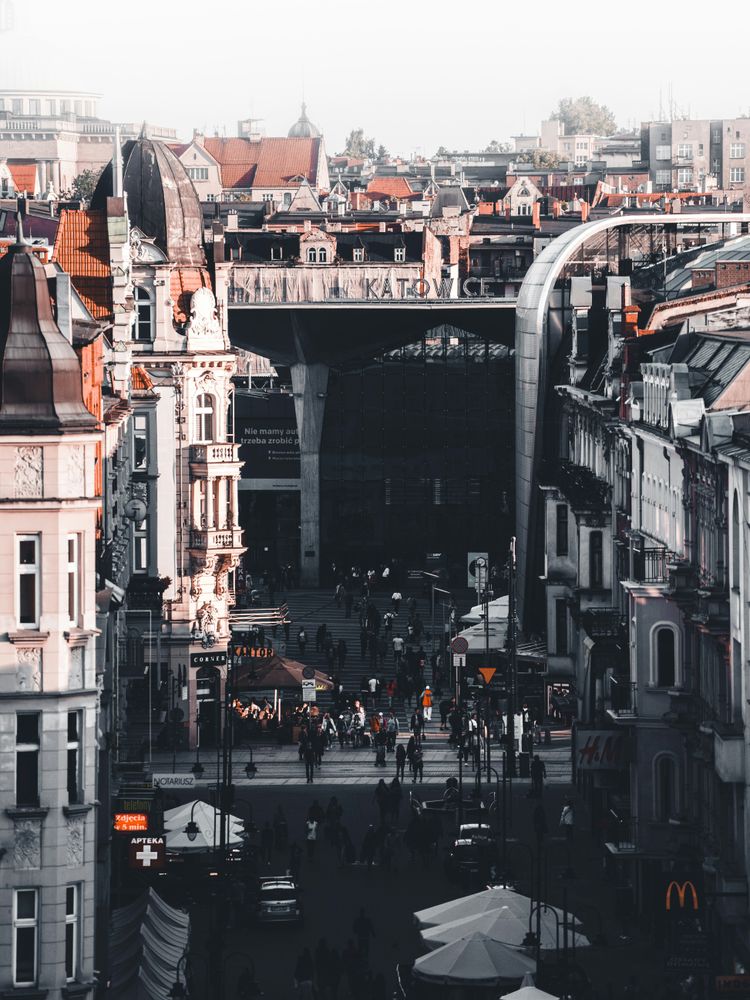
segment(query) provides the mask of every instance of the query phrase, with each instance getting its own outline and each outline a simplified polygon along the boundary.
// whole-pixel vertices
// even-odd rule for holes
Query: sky
[[[440,145],[459,150],[483,148],[492,138],[503,142],[519,132],[534,133],[562,98],[587,94],[612,109],[620,126],[631,127],[674,108],[674,117],[730,117],[750,113],[750,94],[744,52],[750,21],[749,0],[724,0],[713,15],[703,0],[684,0],[676,7],[664,0],[632,0],[626,5],[565,5],[556,0],[537,0],[532,6],[485,0],[378,0],[373,4],[323,0],[284,0],[280,3],[228,0],[108,0],[0,0],[0,87],[78,89],[102,94],[100,114],[114,120],[172,126],[187,140],[195,127],[209,134],[235,135],[237,119],[258,118],[266,135],[284,135],[298,116],[303,96],[311,119],[324,134],[329,154],[342,150],[349,130],[359,127],[393,153],[432,155]]]

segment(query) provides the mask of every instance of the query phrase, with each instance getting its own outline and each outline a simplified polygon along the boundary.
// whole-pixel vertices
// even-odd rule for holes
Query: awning
[[[110,947],[111,981],[108,996],[115,1000],[167,1000],[176,975],[177,965],[189,945],[190,921],[188,914],[169,905],[151,888],[139,899],[127,906],[113,911],[110,920]]]

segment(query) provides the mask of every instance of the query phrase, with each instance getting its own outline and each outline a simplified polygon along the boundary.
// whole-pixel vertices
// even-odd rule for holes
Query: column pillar
[[[238,516],[239,507],[238,498],[238,488],[239,480],[237,477],[233,477],[231,481],[231,527],[235,529],[239,527]]]
[[[329,370],[328,366],[318,362],[308,363],[298,362],[290,366],[300,448],[300,581],[302,586],[318,587],[320,581],[320,452]]]
[[[228,496],[227,489],[227,480],[224,476],[217,480],[218,493],[217,494],[217,528],[224,529],[231,527],[227,513]]]
[[[206,528],[210,530],[215,527],[214,510],[214,502],[215,480],[209,478],[206,482]]]

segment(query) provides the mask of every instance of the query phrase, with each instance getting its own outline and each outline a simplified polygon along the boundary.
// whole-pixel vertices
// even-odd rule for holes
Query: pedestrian
[[[566,838],[569,843],[573,841],[574,827],[574,807],[572,799],[568,798],[565,801],[561,814],[559,823],[564,829]]]
[[[452,704],[451,700],[447,698],[443,698],[439,703],[440,721],[440,730],[445,731],[447,727],[448,717]]]
[[[340,609],[344,598],[345,593],[345,589],[342,583],[339,583],[335,589],[335,599],[337,607]]]
[[[397,671],[402,662],[404,654],[405,644],[403,637],[400,635],[395,635],[392,640],[393,652]]]
[[[423,723],[422,715],[419,709],[415,709],[412,714],[410,720],[410,730],[413,734],[415,740],[420,741],[422,735]]]
[[[321,652],[323,648],[326,635],[327,631],[327,627],[325,624],[321,624],[318,628],[316,632],[316,652]]]
[[[318,829],[318,821],[308,817],[305,824],[306,838],[307,858],[310,863],[314,860]]]
[[[343,670],[345,664],[347,653],[347,648],[346,643],[342,637],[337,642],[336,651],[339,670]]]
[[[389,791],[384,779],[382,777],[376,786],[375,797],[379,811],[381,825],[384,824],[389,810],[390,798]]]
[[[364,960],[368,959],[370,939],[375,936],[375,931],[371,920],[367,914],[364,907],[361,907],[358,915],[354,921],[352,927],[357,943],[360,956]]]
[[[400,606],[402,599],[402,595],[399,590],[395,590],[392,594],[392,598],[391,598],[393,610],[396,615],[400,614],[399,613]]]
[[[412,783],[416,783],[418,777],[421,784],[423,777],[424,756],[422,746],[419,742],[415,746],[412,758],[412,766],[413,774]]]
[[[274,844],[274,832],[269,821],[266,821],[261,832],[261,850],[264,864],[269,865],[271,861]]]
[[[300,1000],[311,1000],[314,996],[314,988],[313,984],[315,968],[313,959],[309,949],[307,946],[298,959],[295,967],[294,976],[295,986],[297,990],[297,994]]]
[[[306,770],[306,779],[307,783],[314,783],[314,772],[316,760],[315,750],[309,741],[305,744],[304,751],[304,758]]]
[[[420,701],[422,708],[425,721],[431,721],[432,711],[432,704],[433,702],[431,689],[429,685],[426,686],[420,697]]]
[[[539,755],[534,755],[530,768],[531,782],[531,797],[541,798],[543,791],[543,783],[546,776],[546,765],[541,759]]]
[[[304,656],[307,642],[307,637],[306,632],[304,626],[302,626],[299,631],[297,637],[298,646],[301,656]]]
[[[399,743],[396,749],[395,757],[396,765],[396,780],[404,781],[404,774],[407,754],[403,743]]]
[[[360,862],[367,865],[369,871],[374,861],[375,853],[377,845],[377,838],[374,825],[370,824],[365,834],[360,855]]]
[[[368,693],[369,705],[374,708],[377,704],[378,688],[379,686],[377,677],[374,675],[368,679]]]
[[[397,775],[392,780],[389,786],[389,808],[390,814],[394,822],[398,821],[400,810],[402,795],[401,783]]]
[[[310,738],[310,745],[313,751],[315,763],[318,768],[321,766],[324,749],[324,738],[321,727],[316,725],[313,729]]]
[[[396,743],[399,732],[399,725],[397,717],[392,709],[388,715],[385,725],[387,751],[392,753],[395,749]]]

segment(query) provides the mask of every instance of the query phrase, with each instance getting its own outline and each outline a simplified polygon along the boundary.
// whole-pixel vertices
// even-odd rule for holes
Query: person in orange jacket
[[[433,697],[432,692],[429,685],[427,685],[422,693],[420,697],[420,703],[422,707],[425,721],[431,721]]]

